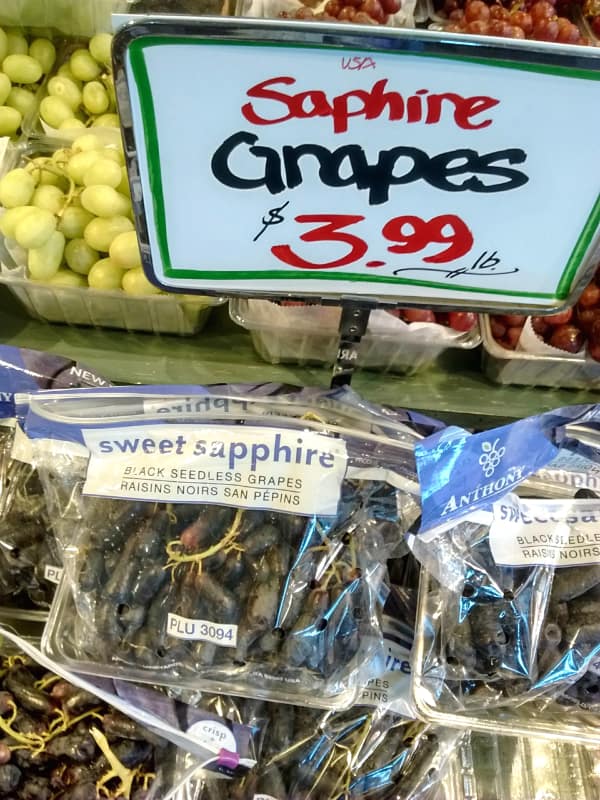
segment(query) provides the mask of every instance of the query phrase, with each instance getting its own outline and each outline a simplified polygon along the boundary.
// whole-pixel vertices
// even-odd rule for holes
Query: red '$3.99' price
[[[474,241],[471,231],[461,218],[451,213],[434,217],[428,221],[413,215],[401,215],[389,220],[382,228],[381,234],[391,244],[386,249],[391,253],[400,255],[418,253],[433,244],[447,245],[434,254],[423,257],[422,262],[437,264],[446,264],[464,256],[471,250]],[[365,216],[348,214],[313,214],[295,216],[296,223],[318,225],[299,236],[302,241],[310,243],[338,242],[348,246],[349,250],[339,258],[325,263],[315,263],[304,259],[287,244],[272,246],[271,251],[276,258],[290,266],[303,269],[327,269],[349,265],[365,257],[369,246],[361,237],[344,229],[364,221]],[[383,266],[384,262],[368,262],[366,266]]]

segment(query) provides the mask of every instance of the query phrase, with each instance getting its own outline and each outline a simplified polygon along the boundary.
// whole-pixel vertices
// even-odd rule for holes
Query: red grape
[[[515,349],[519,341],[522,331],[522,327],[509,327],[506,333],[505,342],[505,346],[511,349]]]
[[[475,326],[477,322],[477,316],[475,313],[467,312],[449,312],[448,318],[450,327],[457,331],[464,332],[472,330]]]
[[[484,35],[488,34],[489,29],[489,25],[487,21],[479,20],[475,20],[468,23],[466,27],[466,31],[473,34],[480,35]]]
[[[557,39],[558,42],[565,43],[578,43],[581,37],[579,29],[567,19],[562,17],[558,19],[559,29]]]
[[[499,318],[492,316],[490,319],[490,325],[492,336],[497,340],[503,339],[506,334],[507,329],[505,325],[501,322]]]
[[[449,18],[451,20],[454,22],[461,22],[464,18],[464,11],[461,9],[456,9],[450,13]]]
[[[356,14],[356,10],[353,6],[345,5],[344,6],[339,13],[337,18],[341,21],[341,20],[345,20],[352,21]],[[362,7],[361,5],[361,10],[365,10]]]
[[[526,37],[525,33],[522,28],[516,25],[510,26],[511,28],[511,38],[514,38],[525,39]]]
[[[579,326],[586,334],[590,333],[593,323],[600,318],[600,309],[585,309],[577,311],[577,321]]]
[[[583,308],[590,308],[599,304],[600,300],[600,288],[592,281],[584,290],[579,298],[578,305]]]
[[[465,17],[468,22],[473,22],[477,20],[486,21],[490,18],[490,10],[486,3],[481,0],[470,0],[465,7]]]
[[[401,6],[399,0],[380,0],[382,6],[385,13],[390,14],[395,14],[400,10]]]
[[[490,18],[495,20],[508,21],[510,18],[510,12],[505,8],[501,5],[495,4],[490,7]]]
[[[600,361],[600,342],[588,342],[587,349],[587,353],[593,360]]]
[[[436,320],[434,312],[430,310],[420,309],[402,309],[402,316],[407,323],[416,322],[435,322]]]
[[[498,19],[492,19],[489,25],[488,34],[494,36],[505,36],[505,28],[507,24],[503,21]]]
[[[596,36],[600,37],[600,15],[593,18],[591,23],[592,29]]]
[[[530,35],[533,30],[533,21],[531,15],[526,12],[517,10],[510,14],[510,22],[514,25],[520,27],[526,35]]]
[[[546,0],[538,0],[530,7],[530,14],[534,24],[543,20],[552,18],[555,14],[554,6]]]
[[[545,318],[541,317],[532,317],[532,326],[536,334],[542,338],[551,330],[551,326],[546,322]]]
[[[548,341],[548,343],[552,346],[568,352],[575,353],[579,352],[583,346],[585,341],[585,335],[574,325],[564,324],[555,327]]]
[[[600,343],[600,318],[596,318],[593,322],[589,330],[589,340],[595,343]]]
[[[549,19],[543,19],[538,22],[534,22],[533,38],[542,41],[547,41],[549,42],[556,41],[559,31],[559,25],[557,20]]]
[[[557,326],[562,325],[567,323],[571,320],[573,313],[573,308],[569,308],[565,310],[545,317],[545,319],[549,325]]]

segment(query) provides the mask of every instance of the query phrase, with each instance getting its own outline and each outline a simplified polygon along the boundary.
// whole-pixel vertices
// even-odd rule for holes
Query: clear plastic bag
[[[102,384],[108,383],[85,367],[65,358],[46,353],[0,345],[0,510],[0,606],[35,616],[35,609],[48,609],[61,573],[60,555],[53,536],[41,485],[35,467],[31,462],[31,453],[16,420],[15,393],[29,390]]]
[[[598,479],[597,407],[566,409],[475,437],[456,447],[456,441],[442,454],[437,468],[443,470],[445,458],[451,459],[456,483],[437,484],[438,498],[445,494],[463,504],[462,517],[453,499],[436,506],[456,516],[410,538],[412,551],[427,571],[422,576],[413,693],[418,710],[429,719],[492,732],[500,723],[513,733],[527,733],[600,743],[600,538],[597,532],[600,519],[600,496],[584,486]],[[496,491],[493,503],[481,497],[481,488],[471,488],[478,474],[465,474],[460,463],[465,456],[473,458],[479,454],[481,468]],[[541,446],[528,455],[531,431]],[[525,497],[507,493],[509,485]],[[506,481],[509,472],[519,479]]]
[[[256,701],[247,701],[239,707],[246,725],[258,716],[260,720],[260,753],[256,767],[240,780],[225,783],[198,775],[189,780],[180,800],[252,800],[259,798],[306,800],[313,797],[322,800],[418,800],[433,797],[459,735],[453,732],[433,729],[425,724],[400,717],[382,709],[373,710],[357,707],[347,711],[322,713],[305,708],[264,703],[257,707]]]
[[[401,441],[360,430],[383,425],[383,415],[357,417],[355,430],[326,422],[327,410],[290,402],[286,415],[285,398],[243,400],[244,411],[228,402],[225,407],[203,393],[190,400],[203,403],[204,413],[184,410],[180,400],[175,411],[150,392],[136,413],[123,416],[114,390],[94,408],[95,400],[31,398],[27,426],[44,476],[50,511],[63,538],[66,578],[52,612],[44,642],[55,657],[80,671],[215,690],[327,707],[345,706],[353,702],[365,676],[366,666],[383,648],[376,605],[385,575],[385,563],[415,517],[414,465],[408,427],[402,427]],[[122,398],[130,409],[136,400],[131,393]],[[352,420],[353,408],[348,405],[344,419]],[[159,443],[152,455],[151,435]]]

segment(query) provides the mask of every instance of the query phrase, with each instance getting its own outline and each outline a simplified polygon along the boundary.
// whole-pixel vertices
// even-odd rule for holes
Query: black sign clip
[[[338,351],[330,385],[333,388],[349,385],[356,366],[361,339],[366,332],[372,307],[355,301],[342,302],[342,312],[338,331],[339,335]]]

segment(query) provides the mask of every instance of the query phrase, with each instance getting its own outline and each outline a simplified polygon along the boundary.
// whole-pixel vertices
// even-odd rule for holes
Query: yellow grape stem
[[[182,545],[179,539],[169,542],[166,546],[166,550],[169,560],[165,568],[173,568],[183,563],[197,563],[200,571],[202,561],[214,555],[222,550],[228,552],[231,550],[244,550],[241,546],[237,545],[235,541],[239,533],[243,514],[243,510],[238,509],[234,519],[229,529],[220,541],[200,553],[192,554],[183,554],[177,549]]]

